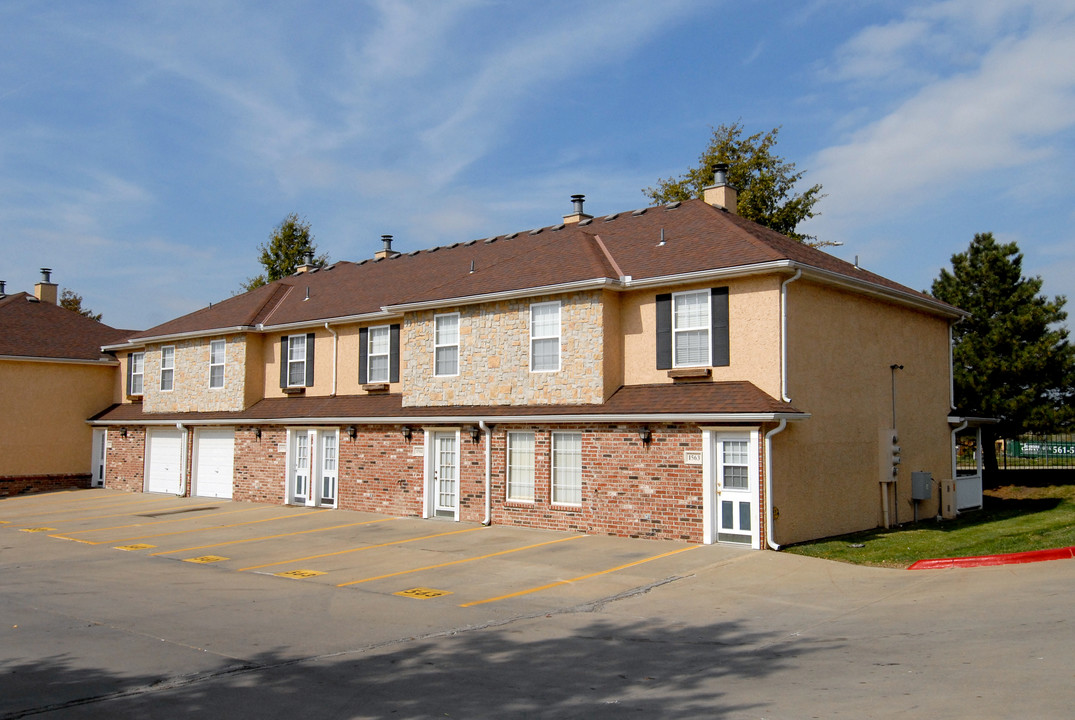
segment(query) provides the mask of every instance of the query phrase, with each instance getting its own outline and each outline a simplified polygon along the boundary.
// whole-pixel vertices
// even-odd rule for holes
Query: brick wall
[[[422,432],[416,429],[410,443],[402,436],[400,427],[358,426],[355,440],[350,440],[345,432],[341,432],[340,443],[339,507],[358,510],[404,516],[420,516],[423,510],[423,477],[424,459],[421,453],[423,447]]]
[[[144,457],[146,433],[144,427],[109,427],[107,434],[107,451],[105,467],[105,488],[132,492],[142,492],[144,488]],[[122,435],[123,431],[127,431],[127,438]]]
[[[286,503],[286,470],[287,436],[285,428],[278,426],[261,426],[262,433],[259,440],[253,426],[240,426],[235,429],[234,481],[233,500],[279,504]]]
[[[85,489],[91,487],[91,474],[60,474],[53,475],[9,476],[0,477],[0,497],[73,489]]]

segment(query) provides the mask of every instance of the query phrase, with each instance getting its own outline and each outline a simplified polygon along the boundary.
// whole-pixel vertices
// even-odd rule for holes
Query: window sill
[[[550,505],[550,510],[571,511],[578,511],[582,509],[582,504],[555,503],[555,502]]]
[[[362,390],[368,393],[374,393],[387,392],[389,389],[389,383],[368,383],[360,386]]]
[[[676,380],[683,379],[685,380],[711,378],[712,372],[709,367],[697,367],[695,368],[681,368],[669,370],[667,373],[668,377]]]
[[[142,403],[144,395],[140,394],[134,395],[128,394],[126,397],[129,402],[134,403]]]
[[[282,392],[287,395],[305,395],[306,391],[306,387],[288,387],[286,388],[282,388]]]

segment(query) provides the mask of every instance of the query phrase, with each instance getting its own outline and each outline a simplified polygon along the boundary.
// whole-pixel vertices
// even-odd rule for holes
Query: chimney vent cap
[[[718,162],[711,165],[714,172],[714,178],[713,185],[723,185],[728,183],[727,173],[730,167],[728,163],[724,162]]]
[[[51,275],[52,269],[44,267],[40,269],[42,274],[42,282],[47,283],[51,283]]]

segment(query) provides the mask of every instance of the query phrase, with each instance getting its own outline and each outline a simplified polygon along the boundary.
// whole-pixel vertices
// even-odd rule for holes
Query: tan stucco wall
[[[243,399],[244,407],[249,407],[264,398],[265,361],[266,345],[261,335],[250,333],[245,335],[245,343],[246,365],[244,371],[244,394]]]
[[[236,411],[244,409],[246,372],[246,335],[237,335],[200,338],[148,345],[145,352],[143,409],[148,413],[195,411]],[[220,388],[209,388],[210,358],[210,343],[214,340],[226,340],[224,386]],[[160,383],[161,347],[174,346],[175,356],[172,391],[161,391]]]
[[[624,385],[649,384],[672,382],[666,369],[656,369],[656,295],[665,292],[677,292],[721,286],[729,287],[729,326],[730,362],[729,366],[712,368],[712,380],[748,380],[773,397],[780,397],[780,284],[783,276],[773,275],[683,286],[672,289],[648,289],[624,293],[621,300],[621,325],[623,333]]]
[[[263,373],[259,386],[266,398],[286,396],[279,384],[280,364],[280,339],[285,335],[315,333],[314,366],[314,385],[305,390],[306,396],[328,396],[332,394],[333,352],[333,335],[323,327],[292,331],[287,333],[271,333],[263,336],[261,352]],[[366,394],[358,382],[360,346],[359,337],[359,328],[392,324],[390,321],[376,323],[331,325],[332,329],[338,336],[336,352],[337,373],[336,384],[336,395]],[[389,383],[388,392],[401,392],[402,383]],[[401,329],[401,345],[405,344],[406,340]],[[401,379],[403,362],[401,357]]]
[[[604,399],[606,400],[620,387],[624,384],[624,343],[622,337],[622,311],[620,294],[609,291],[603,291],[601,298],[602,302],[603,346],[604,360],[603,373]]]
[[[85,420],[110,406],[113,400],[115,365],[90,366],[78,364],[17,361],[0,361],[0,475],[89,474],[91,469],[92,429]]]
[[[406,388],[404,404],[410,406],[430,406],[483,404],[504,405],[601,403],[604,399],[604,337],[601,291],[589,291],[568,294],[530,298],[408,314],[403,325],[401,378]],[[561,301],[561,370],[554,372],[530,372],[530,304],[553,300]],[[434,315],[459,311],[459,376],[437,378],[433,373],[434,346],[433,341]]]
[[[910,501],[910,471],[932,471],[935,481],[950,475],[948,327],[946,319],[802,280],[789,284],[788,335],[788,393],[794,407],[812,414],[809,420],[793,423],[773,440],[773,498],[778,517],[774,524],[776,542],[783,544],[875,527],[882,523],[878,431],[892,426],[892,363],[904,365],[896,374],[897,425],[902,453],[898,487],[900,499],[896,511],[900,521],[911,520],[914,508]],[[926,501],[919,505],[919,517],[936,515],[936,501]]]

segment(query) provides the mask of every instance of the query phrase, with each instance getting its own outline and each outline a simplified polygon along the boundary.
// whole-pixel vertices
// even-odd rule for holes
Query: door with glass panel
[[[739,435],[718,436],[714,444],[716,479],[717,508],[717,541],[751,544],[756,530],[756,479],[750,450],[751,444],[749,435]]]
[[[458,506],[458,435],[453,432],[433,432],[433,455],[432,459],[433,473],[432,482],[433,504],[433,515],[440,517],[456,518]]]
[[[325,429],[294,429],[290,431],[289,456],[289,503],[298,505],[335,507],[337,503],[338,487],[338,428]]]

